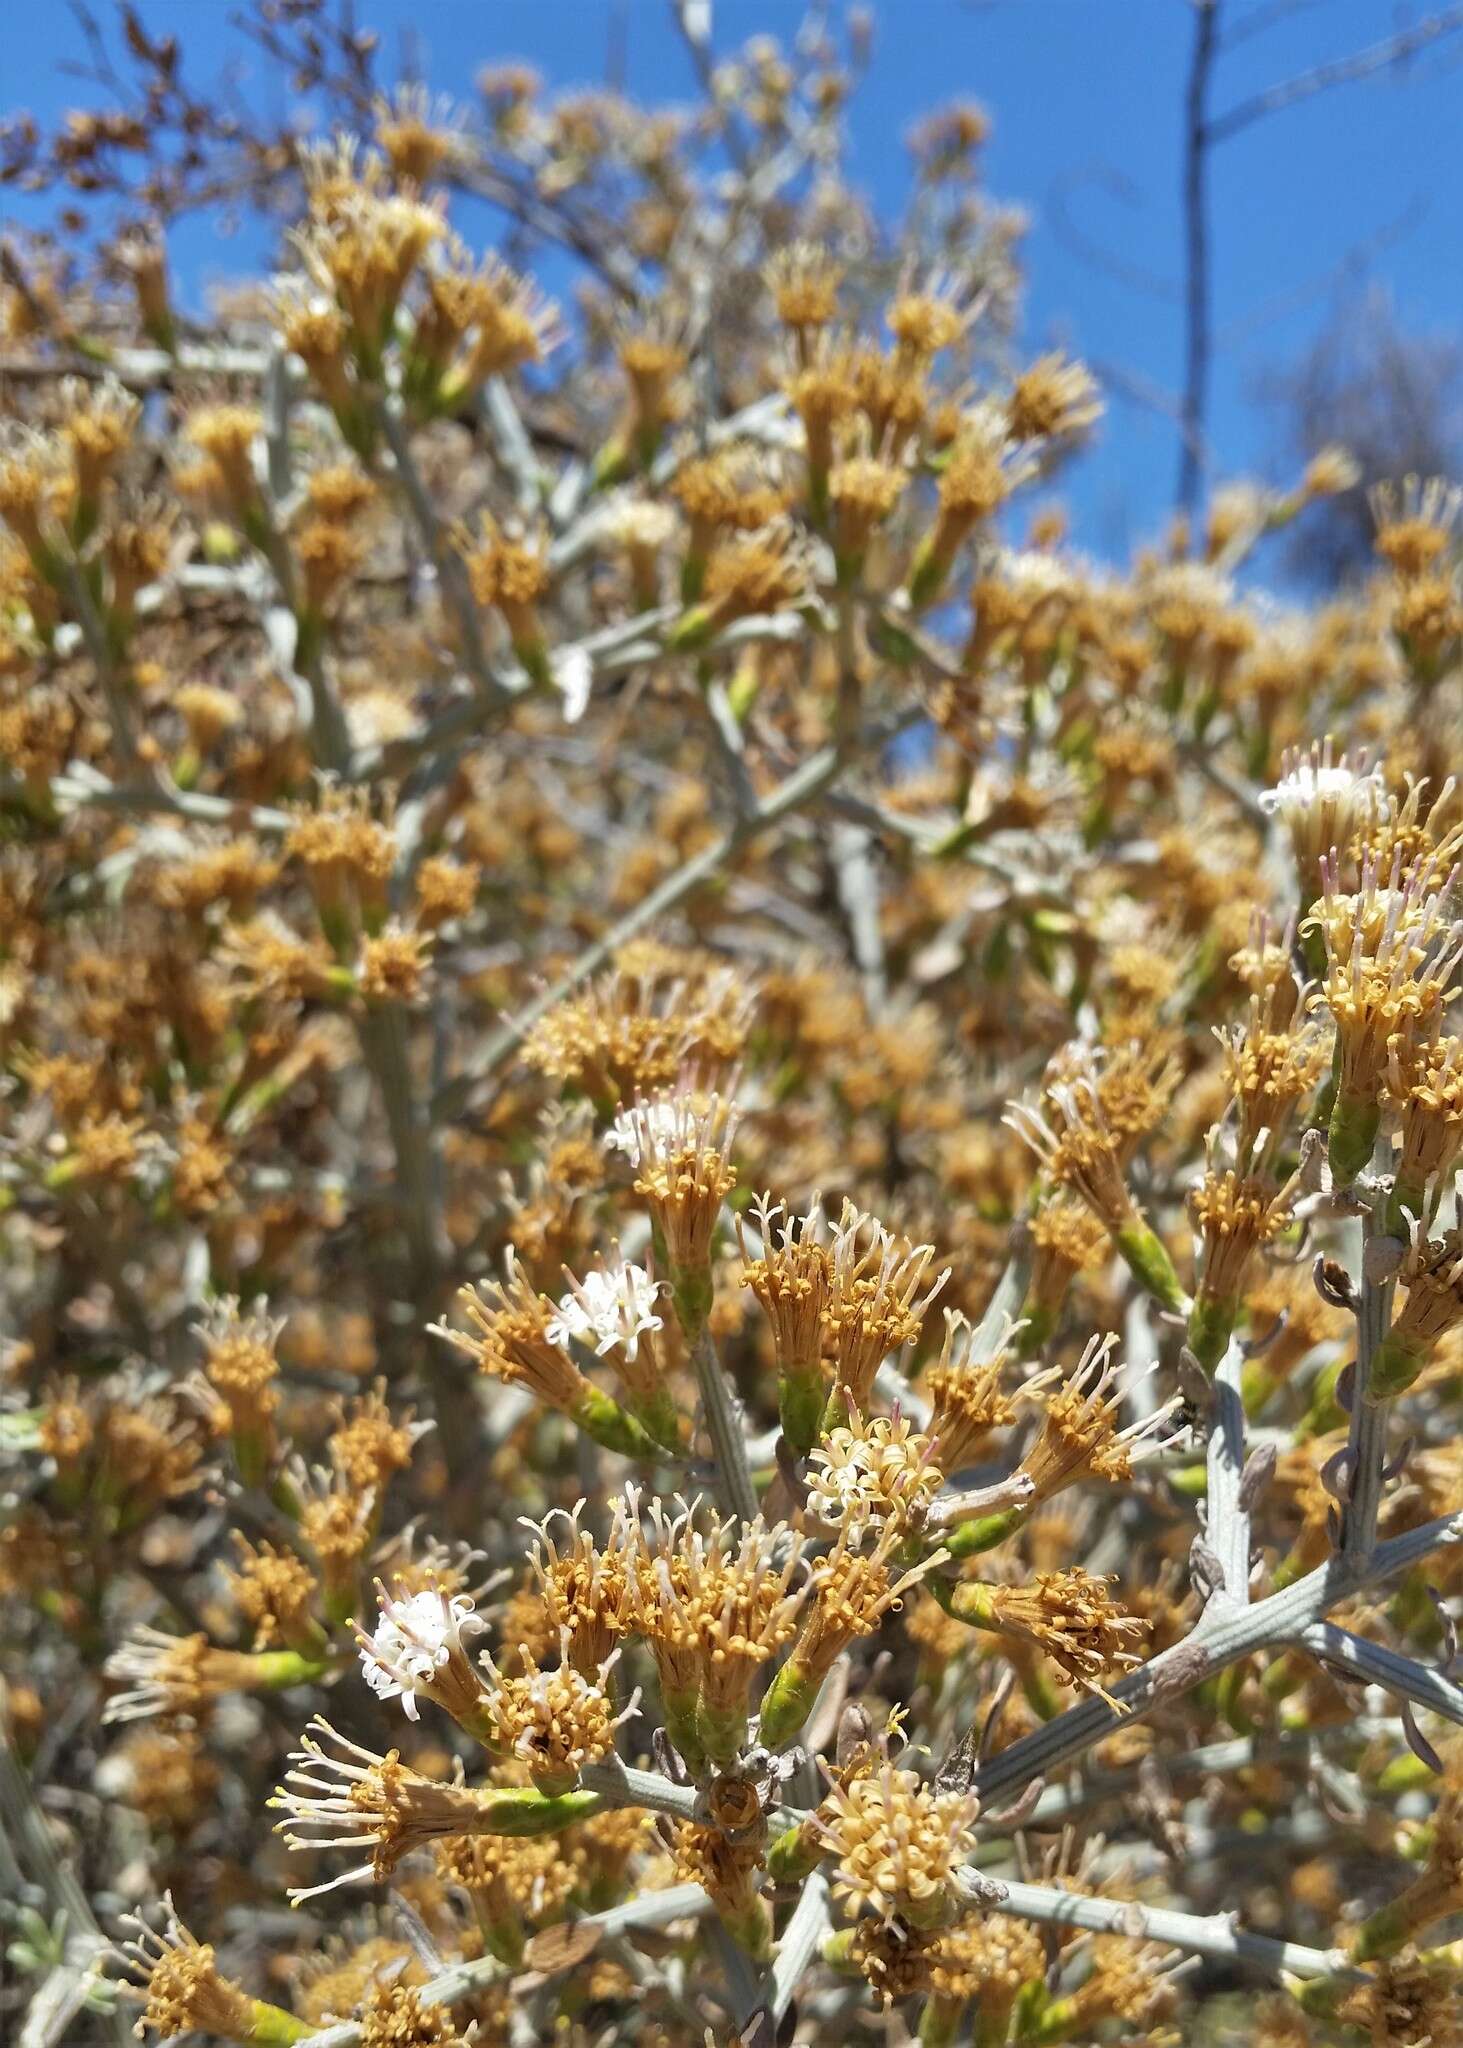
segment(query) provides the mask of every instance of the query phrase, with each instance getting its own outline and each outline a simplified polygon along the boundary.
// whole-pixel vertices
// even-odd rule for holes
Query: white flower
[[[373,1636],[358,1635],[363,1672],[369,1686],[383,1700],[400,1696],[408,1720],[420,1719],[415,1694],[456,1656],[464,1656],[463,1634],[483,1632],[485,1626],[467,1595],[425,1589],[402,1599],[392,1599],[378,1583],[380,1617]]]
[[[635,1359],[641,1335],[664,1327],[663,1320],[652,1311],[661,1288],[641,1266],[625,1261],[622,1253],[614,1266],[590,1271],[582,1282],[571,1282],[570,1290],[560,1298],[557,1315],[546,1325],[549,1340],[567,1350],[573,1340],[590,1344],[599,1356],[621,1345],[630,1361]]]
[[[640,1168],[647,1153],[670,1148],[680,1136],[685,1120],[676,1097],[662,1096],[647,1101],[639,1102],[619,1114],[603,1139],[606,1149],[624,1151],[633,1167]]]
[[[1365,755],[1333,754],[1333,742],[1329,736],[1321,743],[1314,743],[1308,750],[1288,749],[1282,758],[1282,778],[1275,786],[1258,794],[1259,808],[1267,815],[1281,814],[1288,822],[1324,808],[1336,816],[1350,818],[1357,807],[1364,806],[1384,820],[1390,808],[1378,765],[1368,766]]]
[[[807,1507],[817,1518],[832,1528],[847,1529],[850,1540],[858,1544],[874,1525],[922,1520],[942,1478],[932,1459],[933,1443],[896,1413],[888,1419],[853,1417],[848,1425],[834,1428],[809,1456]]]
[[[589,704],[594,677],[593,665],[589,655],[582,647],[575,646],[556,651],[551,666],[552,681],[563,697],[563,712],[567,723],[578,723]]]

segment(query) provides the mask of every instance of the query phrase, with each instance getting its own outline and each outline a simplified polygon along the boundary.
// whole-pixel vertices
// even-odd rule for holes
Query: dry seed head
[[[571,1631],[566,1625],[560,1633],[561,1664],[555,1669],[540,1669],[530,1650],[520,1652],[521,1670],[506,1678],[486,1653],[481,1660],[495,1687],[484,1704],[494,1743],[527,1767],[531,1778],[547,1792],[562,1791],[577,1780],[583,1768],[614,1753],[616,1730],[639,1713],[640,1692],[637,1687],[617,1715],[608,1679],[621,1654],[616,1647],[590,1676],[571,1661]]]
[[[1437,1239],[1428,1239],[1415,1224],[1412,1241],[1399,1269],[1398,1277],[1408,1290],[1396,1317],[1393,1332],[1397,1341],[1413,1351],[1430,1351],[1446,1333],[1463,1321],[1463,1233],[1452,1229]]]
[[[808,242],[796,242],[776,252],[765,267],[763,275],[780,321],[805,341],[812,334],[831,325],[837,316],[839,291],[844,275],[843,267],[828,249]]]
[[[1029,441],[1069,437],[1082,433],[1099,418],[1103,409],[1095,382],[1082,364],[1066,360],[1058,351],[1040,358],[1016,379],[1007,406],[1008,432],[1012,441]]]
[[[199,1715],[214,1700],[228,1692],[248,1688],[255,1670],[250,1656],[216,1648],[203,1633],[176,1637],[147,1626],[140,1626],[107,1660],[104,1671],[109,1678],[126,1681],[130,1689],[109,1699],[102,1718],[108,1721],[143,1719],[156,1715]]]
[[[1457,1963],[1446,1951],[1431,1957],[1410,1946],[1398,1955],[1378,1963],[1368,1981],[1352,1988],[1338,2008],[1338,2016],[1351,2026],[1361,2029],[1373,2048],[1456,2048],[1463,2035],[1463,2002],[1459,1996]]]
[[[225,1574],[230,1594],[241,1616],[253,1628],[253,1647],[258,1650],[293,1644],[313,1634],[318,1582],[314,1572],[298,1555],[266,1542],[254,1545],[237,1530],[234,1535],[240,1563]]]
[[[473,1832],[492,1794],[457,1784],[433,1781],[404,1765],[395,1749],[383,1756],[350,1741],[317,1715],[302,1736],[300,1749],[290,1755],[291,1768],[270,1803],[286,1815],[276,1826],[290,1849],[305,1852],[344,1848],[369,1848],[370,1858],[318,1886],[291,1890],[290,1899],[297,1904],[354,1881],[387,1879],[403,1856],[437,1837]]]
[[[505,1382],[524,1385],[545,1405],[570,1413],[580,1403],[589,1383],[549,1334],[556,1306],[528,1283],[511,1245],[505,1251],[505,1281],[488,1283],[483,1290],[469,1284],[458,1291],[457,1304],[473,1327],[471,1335],[437,1323],[428,1328],[471,1358],[481,1372]]]
[[[141,2039],[149,2029],[164,2038],[196,2031],[241,2043],[251,2038],[255,2015],[253,2002],[239,1985],[219,1972],[214,1947],[200,1943],[178,1919],[170,1891],[162,1896],[163,1923],[156,1928],[140,1915],[123,1915],[123,1925],[136,1931],[114,1948],[112,1955],[127,1974],[120,1987],[126,1997],[143,1999],[143,2010],[132,2031]]]
[[[1107,1589],[1113,1580],[1094,1577],[1078,1565],[1065,1570],[1037,1572],[1028,1582],[1014,1586],[996,1585],[985,1589],[989,1606],[989,1626],[1033,1645],[1054,1661],[1073,1684],[1112,1703],[1105,1683],[1141,1662],[1141,1646],[1149,1623],[1118,1608]]]
[[[1408,582],[1424,576],[1437,567],[1453,545],[1463,496],[1463,488],[1436,476],[1425,480],[1409,475],[1400,486],[1384,481],[1369,492],[1369,501],[1376,527],[1375,550],[1400,581]]]
[[[948,1267],[929,1277],[935,1254],[933,1245],[916,1245],[892,1232],[875,1218],[846,1203],[831,1245],[832,1279],[821,1320],[825,1344],[832,1357],[836,1382],[854,1408],[866,1411],[879,1365],[890,1355],[919,1340],[926,1313],[950,1276]]]
[[[1036,1501],[1046,1500],[1067,1487],[1092,1477],[1115,1484],[1129,1481],[1138,1462],[1164,1448],[1177,1432],[1172,1419],[1179,1404],[1177,1395],[1135,1424],[1118,1427],[1126,1393],[1125,1368],[1113,1358],[1118,1339],[1111,1336],[1090,1338],[1075,1372],[1054,1388],[1051,1373],[1028,1382],[1022,1394],[1042,1406],[1042,1423],[1037,1439],[1023,1457],[1021,1468],[1032,1481]]]
[[[818,1364],[822,1340],[822,1318],[833,1284],[833,1255],[826,1241],[826,1220],[818,1196],[803,1216],[793,1218],[766,1193],[753,1199],[751,1211],[761,1242],[761,1257],[750,1257],[743,1220],[736,1220],[744,1261],[741,1285],[751,1288],[771,1323],[779,1371],[806,1374]]]
[[[681,1824],[676,1831],[674,1853],[676,1875],[684,1881],[700,1884],[724,1910],[735,1912],[755,1890],[761,1855],[758,1841],[734,1842],[718,1827],[697,1823]]]
[[[1012,1361],[1014,1342],[1026,1325],[1003,1315],[1002,1326],[985,1356],[973,1358],[975,1330],[960,1311],[944,1311],[946,1328],[940,1361],[925,1374],[924,1383],[932,1408],[929,1430],[935,1445],[935,1460],[947,1476],[975,1462],[991,1433],[1016,1421],[1017,1405],[1002,1391],[1002,1380]]]
[[[529,1572],[540,1597],[552,1642],[569,1632],[569,1659],[579,1671],[591,1676],[602,1667],[631,1624],[632,1600],[640,1541],[638,1516],[633,1497],[614,1499],[606,1541],[601,1547],[579,1521],[586,1504],[582,1499],[572,1511],[553,1509],[539,1522],[523,1522],[537,1539],[527,1554]]]
[[[704,585],[705,606],[719,627],[748,616],[766,616],[809,603],[816,595],[815,562],[810,544],[790,520],[780,515],[754,531],[730,535],[713,548],[707,563]]]
[[[768,1526],[760,1516],[748,1524],[724,1519],[717,1511],[684,1506],[669,1518],[656,1500],[650,1505],[651,1536],[641,1534],[631,1576],[630,1603],[634,1629],[650,1643],[666,1689],[682,1693],[699,1688],[716,1709],[745,1706],[754,1676],[796,1632],[798,1614],[806,1595],[803,1543],[784,1525]]]

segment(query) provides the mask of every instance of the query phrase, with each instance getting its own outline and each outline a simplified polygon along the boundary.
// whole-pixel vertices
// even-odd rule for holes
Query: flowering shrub
[[[4,132],[7,178],[69,187],[91,238],[12,245],[5,259],[0,572],[0,1234],[4,1255],[4,1837],[17,2039],[190,2032],[261,2044],[597,2043],[1076,2042],[1453,2043],[1463,1888],[1463,1692],[1456,1681],[1463,1311],[1457,748],[1462,611],[1453,491],[1412,480],[1378,497],[1375,576],[1319,612],[1286,611],[1241,577],[1265,538],[1352,480],[1339,450],[1286,490],[1232,486],[1120,572],[1076,556],[1040,491],[1102,411],[1081,364],[1015,350],[1020,220],[983,194],[978,109],[937,112],[914,134],[915,200],[897,231],[880,228],[843,178],[840,113],[867,57],[861,25],[710,62],[703,106],[667,115],[488,71],[470,113],[373,91],[371,41],[306,0],[251,18],[332,125],[311,144],[194,92],[178,49],[125,16],[137,105]],[[276,273],[189,320],[168,281],[167,224],[221,196],[280,218]],[[469,240],[474,195],[506,219],[501,253]],[[579,260],[566,313],[533,277]]]

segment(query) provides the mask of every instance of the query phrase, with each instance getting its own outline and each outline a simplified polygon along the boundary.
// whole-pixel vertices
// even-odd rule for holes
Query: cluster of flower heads
[[[984,113],[956,104],[915,129],[910,219],[886,232],[841,179],[842,110],[869,57],[860,22],[711,62],[699,115],[648,115],[605,91],[553,97],[515,66],[484,72],[471,110],[371,86],[371,43],[307,0],[256,24],[303,96],[370,129],[311,144],[180,88],[178,48],[127,17],[139,107],[5,134],[0,176],[148,206],[92,260],[39,240],[4,252],[0,330],[24,372],[0,437],[0,1509],[5,1837],[42,1902],[94,1900],[117,1967],[77,1989],[77,2027],[202,2034],[278,2048],[343,2021],[365,2047],[828,2042],[896,2007],[926,2048],[1204,2039],[1233,1993],[1262,2048],[1458,2041],[1463,1802],[1457,1674],[1463,1373],[1463,1114],[1460,494],[1416,479],[1374,491],[1375,573],[1312,613],[1251,595],[1271,537],[1358,484],[1350,458],[1327,449],[1290,488],[1228,485],[1120,570],[1081,558],[1044,490],[1103,412],[1082,364],[1015,348],[1020,219],[983,190]],[[275,274],[190,323],[169,285],[166,221],[193,201],[201,159],[215,185],[286,212]],[[0,2017],[44,2028],[65,1929],[23,1921]],[[516,219],[513,263],[462,239],[460,197],[488,194]],[[546,239],[585,265],[571,322],[528,274]],[[303,1903],[294,1942],[258,1910]]]

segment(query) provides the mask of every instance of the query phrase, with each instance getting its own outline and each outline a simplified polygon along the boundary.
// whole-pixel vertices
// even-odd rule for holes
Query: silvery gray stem
[[[1003,1803],[1037,1777],[1046,1776],[1133,1716],[1148,1713],[1165,1698],[1183,1694],[1224,1668],[1261,1648],[1291,1642],[1362,1585],[1382,1582],[1441,1547],[1463,1542],[1462,1513],[1436,1520],[1373,1547],[1359,1571],[1349,1570],[1339,1555],[1268,1599],[1219,1613],[1208,1611],[1190,1636],[1122,1679],[1112,1690],[1118,1710],[1095,1698],[1082,1702],[990,1759],[976,1774],[975,1788],[986,1803]]]
[[[1385,1256],[1389,1244],[1384,1225],[1384,1197],[1375,1197],[1364,1218],[1356,1352],[1352,1381],[1350,1430],[1348,1439],[1350,1498],[1342,1519],[1341,1554],[1355,1570],[1361,1569],[1375,1541],[1385,1461],[1388,1405],[1372,1405],[1366,1398],[1375,1356],[1390,1329],[1396,1265]]]
[[[1329,1622],[1316,1622],[1296,1637],[1297,1646],[1349,1679],[1379,1686],[1392,1694],[1407,1699],[1463,1726],[1463,1688],[1443,1673]]]
[[[660,1891],[646,1893],[602,1913],[586,1917],[577,1923],[580,1928],[601,1930],[608,1937],[636,1928],[664,1926],[678,1919],[699,1917],[711,1904],[700,1885],[683,1884]],[[512,1973],[495,1957],[485,1956],[450,1966],[420,1988],[423,2003],[451,2003]],[[361,2023],[352,2021],[322,2029],[303,2038],[296,2048],[357,2048],[361,2038]]]
[[[709,1326],[703,1322],[694,1339],[691,1355],[707,1431],[717,1469],[717,1490],[724,1508],[746,1522],[757,1517],[759,1502],[749,1463],[740,1404],[718,1358]]]
[[[1245,1459],[1245,1414],[1240,1390],[1244,1356],[1240,1339],[1232,1338],[1217,1368],[1213,1382],[1207,1451],[1206,1540],[1223,1570],[1223,1583],[1211,1596],[1211,1603],[1248,1604],[1251,1526],[1248,1508],[1242,1503],[1242,1482]]]
[[[992,1902],[993,1910],[1045,1925],[1074,1927],[1156,1941],[1199,1955],[1239,1965],[1274,1978],[1287,1974],[1305,1978],[1334,1977],[1344,1981],[1364,1981],[1364,1973],[1349,1966],[1343,1950],[1321,1950],[1240,1930],[1225,1915],[1201,1916],[1140,1905],[1136,1902],[1086,1897],[1009,1879],[1003,1882],[1004,1896]]]

